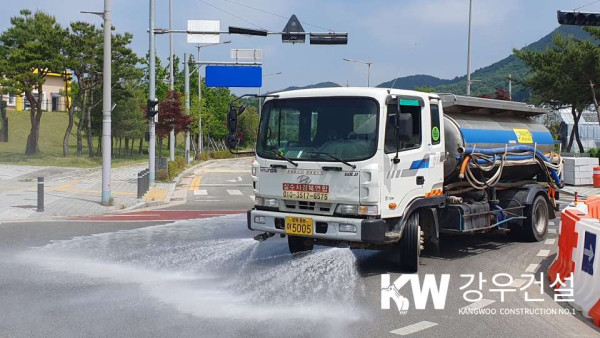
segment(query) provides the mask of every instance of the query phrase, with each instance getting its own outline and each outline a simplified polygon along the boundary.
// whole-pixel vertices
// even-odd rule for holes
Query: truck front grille
[[[320,214],[329,215],[333,214],[333,204],[329,203],[317,202],[304,201],[290,200],[283,200],[283,205],[284,211],[287,211],[303,213],[313,213]]]

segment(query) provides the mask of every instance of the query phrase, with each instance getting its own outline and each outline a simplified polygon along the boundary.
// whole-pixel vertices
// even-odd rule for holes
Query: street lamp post
[[[111,46],[112,32],[111,9],[111,0],[104,0],[104,12],[98,12],[82,11],[82,13],[95,14],[101,16],[104,20],[104,48],[103,59],[103,94],[102,137],[102,181],[101,204],[107,206],[110,204],[111,194],[111,157],[112,153],[111,140],[111,124],[112,100],[111,95],[112,91],[111,84],[112,71],[111,64],[112,50]]]
[[[201,154],[203,150],[203,134],[201,113],[202,111],[201,99],[202,97],[202,84],[201,65],[199,65],[197,69],[198,77],[198,98],[199,110],[198,131],[199,135],[198,136],[198,154]],[[229,40],[223,42],[204,45],[197,44],[197,61],[200,62],[200,49],[202,48],[231,43],[231,41]]]
[[[469,5],[469,13],[468,34],[468,43],[467,64],[467,80],[466,95],[469,96],[471,95],[471,78],[470,67],[471,45],[471,33],[472,11],[472,0],[470,0]]]
[[[367,71],[368,69],[367,76],[367,86],[370,87],[370,68],[373,63],[370,61],[352,60],[354,59],[343,58],[344,61],[358,63],[367,65]]]
[[[259,116],[261,115],[262,111],[262,98],[260,97],[261,93],[261,87],[259,87],[258,92],[258,112]],[[275,72],[277,73],[272,73],[263,75],[262,77],[275,76],[280,75],[283,73],[281,72]]]

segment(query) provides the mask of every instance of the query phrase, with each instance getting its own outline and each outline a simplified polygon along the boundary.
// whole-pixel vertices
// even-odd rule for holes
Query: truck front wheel
[[[409,217],[405,226],[402,237],[399,243],[400,257],[400,262],[402,270],[406,272],[415,273],[417,272],[419,264],[421,237],[420,239],[421,233],[419,225],[419,212],[413,212]]]
[[[288,236],[288,244],[289,250],[291,254],[294,254],[302,252],[308,252],[312,251],[314,246],[314,242],[311,239],[302,237],[292,236]]]

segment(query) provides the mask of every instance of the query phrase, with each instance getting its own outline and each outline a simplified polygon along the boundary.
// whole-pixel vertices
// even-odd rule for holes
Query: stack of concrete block
[[[593,185],[593,168],[599,165],[599,158],[581,157],[570,157],[564,159],[563,177],[566,185],[572,185],[577,186],[588,185]]]

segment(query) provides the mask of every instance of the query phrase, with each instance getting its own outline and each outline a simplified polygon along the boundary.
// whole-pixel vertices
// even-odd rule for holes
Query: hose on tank
[[[503,167],[507,164],[517,164],[526,161],[533,161],[537,162],[547,175],[549,183],[554,185],[559,188],[564,187],[564,182],[561,181],[559,176],[562,169],[559,156],[559,164],[552,163],[542,152],[530,146],[521,145],[502,148],[477,149],[469,147],[465,148],[459,148],[459,153],[465,155],[465,161],[469,157],[471,162],[478,168],[483,171],[490,172],[494,167],[498,167],[497,171],[490,179],[483,182],[476,179],[471,171],[471,167],[467,165],[463,162],[461,166],[461,174],[463,165],[465,166],[466,176],[468,182],[476,189],[480,190],[490,186],[494,186],[499,180]]]

